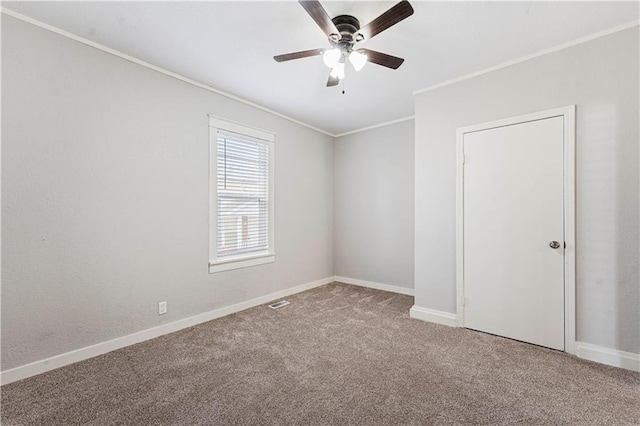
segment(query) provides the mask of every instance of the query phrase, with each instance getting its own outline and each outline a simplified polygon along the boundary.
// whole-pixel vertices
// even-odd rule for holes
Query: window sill
[[[264,253],[262,254],[244,257],[227,259],[220,261],[209,263],[209,274],[220,272],[254,266],[275,262],[275,253]]]

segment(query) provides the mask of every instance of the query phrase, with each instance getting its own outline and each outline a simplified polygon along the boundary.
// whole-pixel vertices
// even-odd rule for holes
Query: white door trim
[[[456,192],[456,289],[457,323],[458,327],[464,327],[464,239],[463,216],[464,206],[463,199],[464,180],[463,166],[464,162],[463,153],[463,145],[464,135],[468,133],[561,116],[564,117],[564,219],[565,241],[566,242],[564,272],[565,300],[565,353],[576,354],[575,311],[575,303],[576,295],[575,282],[576,278],[575,271],[575,142],[575,104],[565,107],[532,113],[501,120],[478,124],[457,129],[457,160],[456,171],[457,175]]]

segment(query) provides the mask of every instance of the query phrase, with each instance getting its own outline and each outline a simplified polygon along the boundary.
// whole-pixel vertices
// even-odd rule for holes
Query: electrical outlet
[[[165,301],[163,301],[158,303],[158,314],[161,315],[166,314],[167,312],[167,302]]]

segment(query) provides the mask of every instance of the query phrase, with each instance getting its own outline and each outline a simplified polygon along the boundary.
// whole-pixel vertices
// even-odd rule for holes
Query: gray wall
[[[416,306],[455,313],[455,182],[456,128],[571,104],[577,104],[577,218],[577,340],[635,353],[640,352],[639,203],[639,138],[638,125],[639,105],[638,27],[627,30],[416,96],[415,197],[416,236],[415,267]]]
[[[335,144],[335,272],[339,276],[404,287],[413,288],[414,250],[413,204],[414,180],[413,172],[414,120],[399,123],[337,138]]]
[[[270,114],[182,82],[2,14],[2,371],[7,369],[176,320],[333,275],[333,139]],[[276,132],[275,185],[276,263],[208,275],[208,113]],[[170,313],[158,318],[157,302],[167,300]]]

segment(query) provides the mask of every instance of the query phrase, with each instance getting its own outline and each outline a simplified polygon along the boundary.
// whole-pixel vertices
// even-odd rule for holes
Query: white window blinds
[[[220,260],[231,257],[269,251],[269,245],[269,154],[270,144],[260,139],[219,129],[217,133],[217,173],[216,250],[216,257]]]

